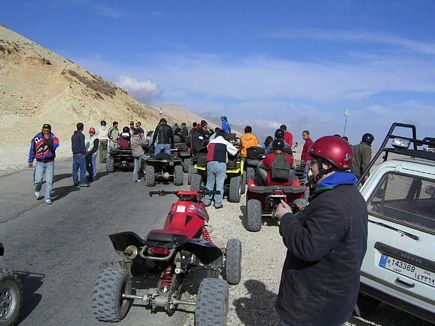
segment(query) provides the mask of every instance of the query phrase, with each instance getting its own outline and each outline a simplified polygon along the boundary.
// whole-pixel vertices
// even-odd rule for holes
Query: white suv
[[[385,161],[372,171],[370,176],[360,190],[366,201],[369,215],[367,250],[361,269],[361,293],[394,306],[435,324],[435,154],[432,150],[435,144],[433,137],[417,140],[415,126],[394,122],[380,149],[373,159],[368,170],[372,167],[383,152]],[[399,137],[392,132],[398,127],[412,129],[412,137]],[[392,148],[385,147],[392,139]],[[408,149],[411,143],[413,149]],[[360,180],[364,180],[364,174]]]

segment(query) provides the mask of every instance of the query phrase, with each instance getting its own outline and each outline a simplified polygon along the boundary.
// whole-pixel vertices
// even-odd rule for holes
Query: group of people
[[[368,133],[363,135],[361,143],[352,147],[346,140],[338,136],[325,136],[313,141],[308,130],[304,130],[301,135],[305,142],[301,154],[301,163],[306,173],[310,172],[313,187],[308,206],[297,213],[283,200],[277,209],[276,215],[280,222],[279,231],[287,251],[282,273],[276,307],[284,325],[342,325],[351,317],[359,292],[359,272],[366,249],[368,213],[365,201],[355,186],[356,179],[365,173],[371,157],[371,147],[374,137]],[[236,155],[239,151],[228,139],[230,130],[227,118],[222,117],[222,128],[217,128],[211,133],[207,127],[207,122],[194,123],[190,132],[185,125],[170,127],[165,118],[161,119],[154,132],[152,142],[155,146],[155,153],[168,152],[174,144],[174,135],[186,141],[193,156],[199,149],[207,143],[207,189],[221,191],[213,197],[206,195],[203,202],[207,207],[213,202],[216,209],[223,207],[223,191],[228,155]],[[250,147],[264,147],[266,157],[259,163],[256,183],[267,185],[281,184],[288,185],[298,185],[298,179],[294,176],[293,136],[283,124],[275,133],[274,137],[269,137],[261,144],[250,126],[246,126],[240,139],[240,156],[246,159]],[[79,122],[71,139],[73,155],[73,183],[86,188],[85,171],[86,165],[91,179],[96,177],[95,163],[98,149],[100,149],[100,163],[106,160],[105,151],[116,142],[120,135],[116,121],[109,130],[103,120],[98,130],[90,128],[87,143],[83,134],[84,124]],[[59,141],[52,132],[50,124],[44,124],[41,131],[32,140],[29,155],[29,167],[36,160],[34,179],[35,195],[39,200],[43,176],[46,180],[45,202],[50,205],[55,154]],[[138,123],[131,125],[128,131],[135,161],[136,175],[142,160],[146,159],[143,147],[146,141],[143,128]],[[80,179],[76,176],[80,169]]]

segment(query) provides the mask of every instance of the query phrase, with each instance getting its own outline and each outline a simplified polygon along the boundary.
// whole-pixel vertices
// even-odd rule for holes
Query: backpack
[[[271,172],[271,176],[273,180],[278,181],[287,181],[290,179],[291,173],[290,167],[285,155],[283,154],[276,154],[274,159],[272,163]]]

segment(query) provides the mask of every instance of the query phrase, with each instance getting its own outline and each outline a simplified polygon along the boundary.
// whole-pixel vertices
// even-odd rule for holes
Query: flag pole
[[[344,127],[344,131],[343,136],[346,136],[347,122],[349,113],[349,109],[347,108],[344,114],[345,118]]]

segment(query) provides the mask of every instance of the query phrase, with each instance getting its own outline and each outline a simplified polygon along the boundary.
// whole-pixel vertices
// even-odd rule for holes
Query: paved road
[[[152,229],[161,227],[170,204],[175,198],[149,198],[144,183],[132,183],[131,172],[118,172],[110,175],[100,174],[99,179],[88,188],[79,189],[72,186],[69,163],[63,162],[56,165],[53,205],[47,206],[43,201],[36,201],[33,194],[32,181],[32,169],[27,169],[10,175],[0,177],[0,240],[4,243],[6,250],[5,262],[10,269],[17,271],[24,284],[25,298],[21,325],[100,325],[93,316],[90,309],[90,297],[97,274],[107,263],[118,259],[106,235],[116,232],[131,230],[143,235]],[[186,316],[181,311],[169,318],[164,312],[151,314],[149,310],[134,306],[120,325],[181,325]]]

